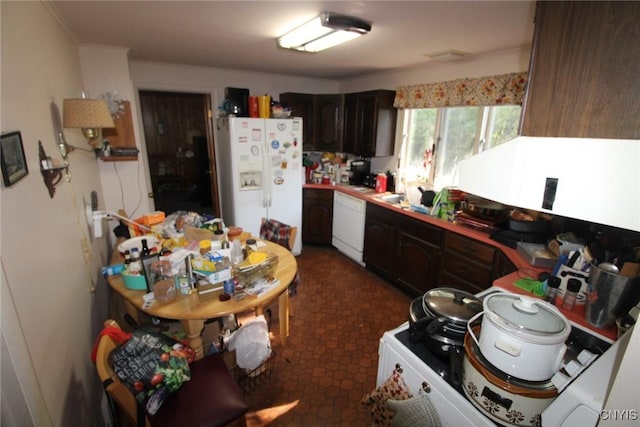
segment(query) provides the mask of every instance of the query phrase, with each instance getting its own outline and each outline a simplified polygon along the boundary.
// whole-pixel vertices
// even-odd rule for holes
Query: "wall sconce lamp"
[[[63,99],[63,128],[81,128],[84,136],[90,145],[95,149],[102,149],[101,132],[101,128],[114,128],[115,126],[107,104],[105,100],[99,99],[78,98],[76,99]]]
[[[371,23],[358,18],[326,12],[324,12],[312,20],[298,27],[278,38],[277,43],[279,47],[305,52],[310,52],[315,53],[359,37],[368,33],[371,29]]]

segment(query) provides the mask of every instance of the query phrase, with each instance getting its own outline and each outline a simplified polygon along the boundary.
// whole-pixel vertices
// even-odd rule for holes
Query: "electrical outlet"
[[[97,210],[98,206],[98,196],[96,191],[92,190],[90,194],[90,203],[85,203],[85,212],[87,223],[91,226],[94,220],[93,213]]]

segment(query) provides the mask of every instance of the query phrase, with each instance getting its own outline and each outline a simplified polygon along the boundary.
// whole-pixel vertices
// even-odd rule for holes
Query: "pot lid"
[[[548,336],[562,334],[567,331],[567,326],[568,322],[561,313],[551,305],[540,300],[525,296],[498,293],[489,296],[484,300],[485,308],[485,312],[491,313],[496,316],[494,319],[500,322],[504,327],[542,336]]]
[[[434,288],[425,293],[423,297],[423,308],[426,313],[431,313],[435,316],[444,318],[453,322],[458,322],[466,324],[470,318],[482,311],[482,302],[474,295],[464,291],[452,288],[446,288]]]

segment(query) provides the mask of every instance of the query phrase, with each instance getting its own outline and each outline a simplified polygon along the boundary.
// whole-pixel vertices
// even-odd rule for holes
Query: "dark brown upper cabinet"
[[[289,92],[280,94],[280,102],[290,108],[293,116],[302,117],[303,121],[303,151],[342,151],[343,114],[344,94],[310,94]]]
[[[343,150],[348,153],[369,157],[390,156],[394,154],[394,148],[397,110],[393,106],[396,91],[382,90],[346,94],[344,108],[344,127]]]
[[[530,63],[528,88],[523,107],[521,134],[528,136],[574,137],[636,139],[640,138],[640,121],[637,116],[640,109],[640,86],[637,82],[640,71],[640,2],[575,1],[539,1],[537,5],[534,37]]]

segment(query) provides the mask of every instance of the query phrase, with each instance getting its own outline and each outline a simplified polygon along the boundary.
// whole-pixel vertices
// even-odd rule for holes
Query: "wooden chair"
[[[288,225],[272,219],[267,219],[263,217],[261,220],[260,233],[260,238],[279,244],[292,251],[294,246],[297,233],[297,227]],[[278,230],[279,232],[282,227],[283,231],[276,236],[272,234],[273,230]]]
[[[248,409],[243,393],[229,370],[220,354],[207,356],[190,364],[191,380],[184,383],[160,408],[154,416],[145,416],[145,420],[138,420],[138,406],[134,396],[114,372],[109,357],[110,353],[118,344],[109,335],[103,335],[99,340],[97,349],[96,364],[98,375],[111,402],[115,403],[117,412],[120,418],[120,425],[145,426],[174,426],[181,425],[196,427],[246,426],[245,414]],[[107,320],[104,326],[120,326],[113,320]]]
[[[260,238],[280,245],[292,251],[294,246],[297,233],[297,227],[288,225],[273,219],[267,219],[263,217],[261,220],[260,233]],[[287,290],[290,296],[296,295],[298,282],[300,281],[297,273],[292,282],[289,286]],[[289,309],[289,315],[293,316],[293,310],[290,304]],[[266,309],[269,319],[271,318],[271,311]]]

